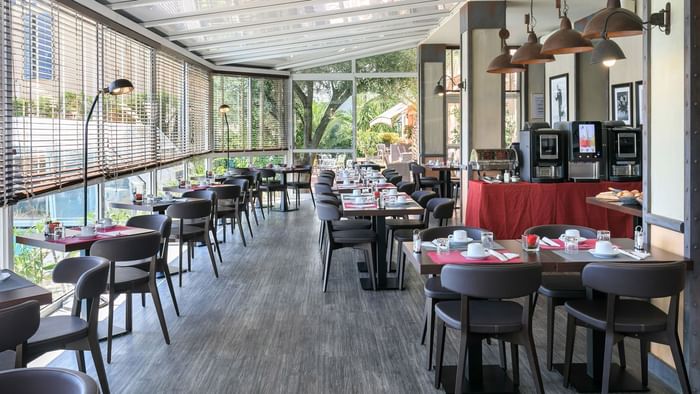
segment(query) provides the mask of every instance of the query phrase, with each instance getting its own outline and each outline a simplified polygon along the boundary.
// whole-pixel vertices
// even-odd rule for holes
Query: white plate
[[[609,254],[603,254],[595,252],[596,251],[592,249],[588,251],[594,256],[598,258],[608,259],[617,257],[620,253],[619,250],[615,249],[613,253]]]
[[[7,279],[11,276],[9,272],[0,272],[0,282],[1,282]]]
[[[483,260],[489,257],[489,256],[488,252],[481,256],[469,256],[466,251],[465,252],[461,252],[460,255],[469,260]]]

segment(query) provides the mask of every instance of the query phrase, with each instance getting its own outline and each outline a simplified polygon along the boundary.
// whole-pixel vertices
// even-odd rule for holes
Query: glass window
[[[132,200],[134,191],[143,195],[152,194],[151,185],[151,171],[143,174],[122,178],[115,180],[106,182],[103,184],[105,203],[106,204],[105,217],[108,217],[118,224],[125,224],[128,219],[135,214],[143,214],[143,212],[137,213],[130,210],[116,209],[110,207],[109,202],[127,202]]]
[[[301,165],[312,164],[313,168],[315,172],[326,169],[333,170],[347,165],[347,161],[352,159],[352,155],[347,153],[337,153],[301,152],[296,152],[293,156],[293,165]]]
[[[356,72],[361,73],[394,72],[416,72],[417,68],[417,64],[416,49],[414,48],[404,50],[358,59],[356,61]]]
[[[353,81],[337,80],[335,81],[294,81],[294,102],[295,148],[300,149],[343,149],[352,148],[352,109]]]
[[[447,147],[447,159],[451,161],[460,161],[461,133],[461,90],[459,86],[462,80],[461,75],[461,60],[460,49],[448,48],[446,51],[446,76],[445,81],[446,97],[447,107],[446,105],[447,121],[446,135]]]
[[[509,146],[520,129],[521,109],[521,89],[520,87],[521,73],[512,73],[510,74],[504,74],[505,82],[505,99],[504,118],[505,122],[504,139],[505,146]]]
[[[160,196],[164,196],[163,187],[174,186],[178,185],[178,180],[184,178],[184,167],[182,163],[176,165],[168,167],[162,168],[157,169],[157,188],[156,195]]]

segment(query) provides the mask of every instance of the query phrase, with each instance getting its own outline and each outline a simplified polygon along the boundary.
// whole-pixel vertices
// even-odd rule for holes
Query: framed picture
[[[642,126],[643,119],[645,119],[645,114],[642,105],[644,90],[643,81],[636,81],[635,84],[635,102],[634,100],[635,108],[635,117],[636,121],[635,123],[636,127]]]
[[[622,121],[630,127],[633,123],[632,113],[633,103],[633,84],[631,83],[615,84],[611,86],[611,108],[612,120]]]
[[[569,89],[568,78],[568,74],[563,74],[551,77],[550,76],[549,83],[550,113],[550,124],[553,128],[556,123],[563,122],[567,122],[569,118],[568,87]]]

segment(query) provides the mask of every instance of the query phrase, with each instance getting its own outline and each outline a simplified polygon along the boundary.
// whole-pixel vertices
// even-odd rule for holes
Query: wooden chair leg
[[[170,340],[168,331],[167,326],[164,315],[161,302],[158,291],[155,281],[149,282],[149,287],[150,291],[154,304],[158,317],[162,331],[166,344],[170,345]]]
[[[499,340],[499,355],[501,368],[505,371],[507,370],[507,363],[506,348],[505,341],[501,340]]]
[[[179,241],[179,268],[178,277],[179,285],[180,289],[182,286],[183,266],[183,255],[182,257],[183,249],[182,251],[183,243],[181,239]]]
[[[674,361],[679,379],[680,385],[684,394],[691,394],[691,388],[688,376],[685,362],[681,348],[680,341],[677,332],[674,331],[667,334],[668,338],[667,341],[670,347]]]
[[[462,393],[463,391],[464,378],[465,374],[466,362],[467,350],[469,338],[466,329],[463,328],[460,333],[460,340],[459,347],[457,368],[455,378],[455,393]]]
[[[246,244],[245,236],[242,225],[242,218],[239,212],[237,223],[239,231],[244,247],[247,247],[247,242]]]
[[[110,392],[107,378],[100,347],[96,332],[88,335],[88,341],[93,361],[100,385],[103,394],[109,394]]]
[[[176,298],[173,285],[170,271],[167,262],[162,262],[162,271],[165,277],[173,303],[176,314],[179,318],[180,314],[179,309]]]
[[[569,387],[569,383],[571,366],[575,341],[576,329],[575,318],[569,315],[567,319],[566,345],[565,346],[565,363],[563,376],[564,378],[564,387]]]
[[[553,299],[550,297],[546,297],[546,367],[548,371],[552,371],[553,367],[553,351],[554,331],[555,309]]]
[[[531,374],[532,374],[536,389],[538,394],[544,394],[544,387],[541,374],[539,363],[536,352],[536,349],[531,330],[527,334],[527,339],[524,347],[525,347],[526,352],[530,366]]]
[[[329,245],[326,252],[326,257],[324,263],[323,284],[323,290],[324,294],[327,290],[327,287],[329,274],[332,258],[332,249]]]
[[[211,242],[209,238],[206,234],[206,232],[205,231],[204,241],[208,250],[214,273],[216,278],[218,278],[219,277],[214,254],[213,251]]]
[[[114,300],[115,296],[112,290],[109,294],[108,307],[108,324],[107,347],[107,363],[111,363],[112,343],[113,330]]]
[[[249,231],[251,238],[253,238],[253,234],[251,224],[249,218],[249,214],[247,210],[244,213],[246,218],[247,226],[248,224]]]
[[[84,350],[76,350],[75,352],[77,365],[80,372],[86,373],[85,360]]]
[[[612,357],[613,348],[615,344],[615,338],[613,330],[607,330],[605,337],[605,344],[603,362],[603,371],[601,385],[601,394],[608,394],[609,392]]]
[[[432,369],[432,361],[434,346],[434,337],[436,316],[435,313],[435,305],[437,304],[437,300],[430,298],[430,305],[428,325],[428,342],[429,340],[428,347],[428,365],[427,369],[430,370]]]
[[[518,345],[511,342],[511,358],[512,370],[513,382],[516,387],[520,385],[519,362],[519,358]]]
[[[191,242],[188,242],[188,258],[187,260],[188,272],[192,272],[191,262],[192,258],[191,251],[193,251],[193,242],[189,241]]]
[[[437,319],[436,323],[438,330],[437,335],[435,367],[435,371],[434,386],[436,389],[440,389],[441,379],[445,341],[446,327],[444,323],[438,318]]]
[[[132,332],[133,310],[132,311],[133,305],[132,292],[127,292],[126,296],[126,300],[125,305],[126,303],[125,314],[125,328],[127,332]]]
[[[431,299],[426,297],[424,308],[423,319],[423,327],[421,337],[421,345],[425,345],[430,315],[430,311],[432,304]]]
[[[621,370],[626,368],[626,357],[624,340],[622,340],[617,344],[619,356],[620,366]]]
[[[640,342],[640,366],[642,378],[642,384],[645,389],[648,385],[648,362],[649,342],[645,340],[641,339]],[[621,341],[619,345],[618,344],[618,349],[621,349],[620,345],[624,343]]]

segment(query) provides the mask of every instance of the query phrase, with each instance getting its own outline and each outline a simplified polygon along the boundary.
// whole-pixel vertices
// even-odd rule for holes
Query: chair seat
[[[498,301],[472,300],[470,303],[469,313],[470,317],[470,331],[475,333],[484,334],[500,334],[520,331],[522,328],[522,319],[523,309],[521,305],[516,302],[510,301]],[[461,301],[457,301],[443,301],[436,304],[436,315],[450,327],[454,329],[461,330],[460,316],[461,312]]]
[[[396,231],[395,231],[393,235],[394,239],[399,242],[411,242],[413,239],[413,233],[414,229],[401,229]]]
[[[421,228],[425,225],[424,221],[415,219],[387,219],[385,223],[386,227],[390,229],[410,229]]]
[[[350,230],[363,229],[371,229],[372,226],[371,221],[363,219],[349,219],[347,220],[338,220],[333,222],[333,229],[336,231]]]
[[[376,234],[373,230],[363,229],[356,229],[354,230],[335,231],[332,233],[334,242],[341,244],[355,244],[371,242],[376,242]]]
[[[637,333],[656,332],[665,330],[667,322],[667,315],[661,310],[647,301],[622,299],[617,302],[615,312],[615,331],[625,333]],[[605,300],[589,300],[588,299],[567,301],[565,307],[568,313],[577,319],[586,324],[600,330],[605,330],[606,326],[606,314],[607,306]]]
[[[42,318],[38,329],[34,335],[28,339],[28,344],[31,350],[31,346],[40,346],[48,342],[68,343],[72,341],[81,339],[86,337],[88,328],[88,322],[78,317],[70,316],[49,316],[51,317]]]
[[[115,287],[119,288],[125,285],[130,285],[136,283],[140,283],[144,282],[148,280],[149,272],[137,268],[129,267],[121,267],[117,266],[115,273]]]
[[[426,280],[424,287],[424,293],[427,298],[431,298],[437,300],[458,300],[461,298],[460,294],[451,291],[447,289],[442,286],[441,281],[439,277],[431,277]]]
[[[581,299],[586,297],[586,290],[582,283],[580,274],[544,274],[542,277],[542,282],[540,288],[538,289],[538,293],[544,296],[552,298]]]
[[[72,371],[64,369],[52,368],[22,368],[6,371],[0,373],[0,387],[2,387],[4,392],[18,394],[50,393],[55,394],[99,394],[100,390],[95,381],[87,375],[78,371]]]

